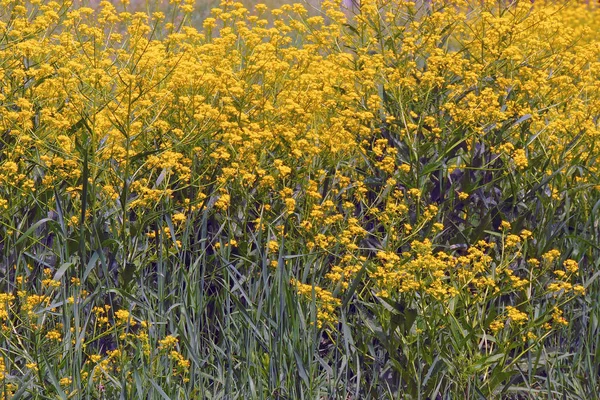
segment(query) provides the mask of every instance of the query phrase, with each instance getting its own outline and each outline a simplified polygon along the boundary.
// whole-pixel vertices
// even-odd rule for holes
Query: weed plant
[[[48,0],[0,0],[0,386],[3,398],[122,399],[365,399],[600,398],[599,178],[596,145],[600,132],[600,14],[597,6],[570,1],[449,1],[363,0],[359,13],[348,19],[337,1],[325,0],[316,16],[302,4],[246,9],[241,3],[225,0],[195,27],[193,1],[172,1],[168,12],[128,12],[128,5],[102,1],[96,9]]]

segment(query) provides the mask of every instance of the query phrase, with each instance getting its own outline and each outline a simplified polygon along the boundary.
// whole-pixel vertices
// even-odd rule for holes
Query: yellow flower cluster
[[[332,293],[320,287],[301,283],[292,278],[291,283],[296,289],[298,294],[299,295],[309,301],[313,301],[316,306],[317,316],[317,326],[320,328],[337,322],[336,310],[341,304],[340,299],[334,297]]]

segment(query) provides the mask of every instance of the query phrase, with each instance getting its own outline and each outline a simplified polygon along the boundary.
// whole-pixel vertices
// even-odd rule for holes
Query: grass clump
[[[414,2],[398,0],[363,0],[358,14],[349,19],[336,1],[324,1],[319,16],[299,4],[247,9],[240,3],[226,0],[196,27],[190,1],[171,5],[172,14],[131,12],[103,1],[97,9],[43,1],[2,0],[0,10],[0,285],[0,378],[5,398],[556,398],[598,398],[598,207],[600,203],[596,146],[598,132],[600,51],[597,6],[570,2]]]

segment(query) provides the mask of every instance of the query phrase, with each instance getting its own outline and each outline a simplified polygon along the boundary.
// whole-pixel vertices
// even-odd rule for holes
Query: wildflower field
[[[194,0],[173,0],[160,11],[129,12],[128,2],[84,7],[61,0],[0,0],[0,399],[600,399],[600,183],[600,6],[576,1],[420,0],[364,0],[354,16],[340,6],[340,1],[324,0],[318,9],[301,3],[276,8],[224,0],[212,10],[195,10]]]

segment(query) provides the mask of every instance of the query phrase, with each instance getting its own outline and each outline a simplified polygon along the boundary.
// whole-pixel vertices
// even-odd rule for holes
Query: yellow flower
[[[550,263],[551,263],[560,256],[560,252],[558,250],[554,249],[551,250],[542,255],[542,258],[545,262]]]
[[[566,326],[568,325],[568,321],[563,317],[563,312],[559,308],[555,306],[553,309],[552,319],[554,323],[558,325]]]
[[[185,359],[182,354],[175,350],[172,350],[169,354],[170,358],[175,361],[176,361],[178,367],[183,369],[185,370],[189,368],[190,366],[190,361]]]
[[[287,198],[285,199],[285,203],[287,210],[287,212],[290,214],[294,212],[296,202],[295,199],[291,198]]]
[[[223,211],[227,209],[228,208],[230,204],[231,198],[229,194],[225,193],[226,194],[222,194],[216,202],[215,205],[216,208]]]
[[[514,162],[516,167],[521,170],[526,168],[529,164],[528,165],[528,160],[524,149],[518,149],[516,150],[515,150],[512,156]]]
[[[72,381],[72,378],[70,377],[64,377],[59,380],[59,384],[64,387],[64,386],[68,386],[71,385]]]
[[[55,330],[54,330],[47,332],[46,337],[46,338],[60,342],[62,341],[62,335],[59,331]]]
[[[61,286],[61,283],[62,282],[51,279],[46,279],[42,280],[42,286],[45,287],[56,288]]]
[[[159,345],[161,349],[164,349],[169,348],[174,346],[178,344],[178,340],[175,336],[169,335],[163,339],[159,340]]]
[[[279,242],[275,240],[270,240],[272,241],[269,241],[267,246],[269,251],[270,252],[274,253],[278,251],[280,246],[279,247]]]
[[[511,234],[506,236],[505,243],[506,247],[509,248],[517,246],[521,241],[521,238],[517,235],[516,235]]]
[[[491,331],[495,334],[504,327],[505,323],[504,321],[500,319],[496,319],[491,323],[489,327]]]
[[[98,363],[102,358],[102,356],[98,354],[92,354],[94,355],[90,355],[89,359],[94,363]]]
[[[507,314],[509,319],[513,322],[519,325],[521,325],[525,323],[528,319],[528,318],[527,314],[511,306],[507,306],[506,309]]]
[[[185,214],[181,213],[175,213],[172,218],[174,223],[180,223],[185,222],[187,218]]]
[[[584,295],[586,291],[585,287],[581,285],[574,285],[573,287],[573,291],[578,295]]]
[[[419,198],[421,196],[421,192],[420,190],[416,188],[411,188],[413,189],[409,189],[408,192],[409,195],[415,198]]]
[[[434,222],[433,227],[434,232],[439,232],[443,230],[444,229],[444,225],[441,223],[435,223]]]
[[[117,319],[118,323],[124,323],[129,322],[131,326],[135,326],[136,325],[136,321],[131,318],[130,319],[131,315],[128,310],[121,309],[117,311],[114,314]]]
[[[570,259],[568,259],[564,261],[563,265],[568,272],[573,273],[577,273],[579,269],[578,263],[574,260]]]
[[[26,368],[27,368],[33,371],[38,371],[38,368],[37,363],[33,362],[30,362],[25,364]]]
[[[532,232],[528,230],[523,229],[520,234],[521,239],[526,240],[532,236]]]

